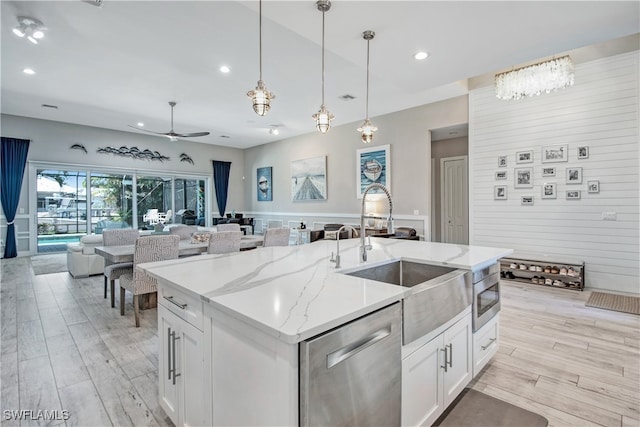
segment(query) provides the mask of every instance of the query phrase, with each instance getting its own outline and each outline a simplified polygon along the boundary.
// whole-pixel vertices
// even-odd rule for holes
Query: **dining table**
[[[133,243],[126,245],[100,246],[95,247],[95,253],[103,257],[111,263],[116,263],[133,262],[135,246]],[[203,254],[208,251],[208,242],[193,242],[190,240],[180,240],[179,245],[179,257]],[[250,235],[252,236],[241,236],[240,251],[254,249],[263,244],[264,238],[263,236]],[[140,309],[148,309],[157,307],[157,297],[156,293],[140,295],[139,304]]]

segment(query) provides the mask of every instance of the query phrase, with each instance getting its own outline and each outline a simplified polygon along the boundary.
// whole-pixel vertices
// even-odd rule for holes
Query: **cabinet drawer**
[[[200,299],[180,290],[158,284],[158,300],[160,304],[182,319],[186,321],[202,331],[204,326],[203,313],[203,303]]]
[[[473,335],[473,376],[475,377],[497,351],[499,346],[499,313],[492,318],[492,319]]]

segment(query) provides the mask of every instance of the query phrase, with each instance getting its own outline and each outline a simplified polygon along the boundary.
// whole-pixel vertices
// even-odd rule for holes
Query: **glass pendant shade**
[[[495,77],[495,83],[496,97],[505,100],[517,100],[525,97],[529,97],[551,92],[574,85],[574,72],[572,60],[568,55],[563,57],[554,59],[508,72],[497,74]]]
[[[373,140],[374,136],[374,132],[379,129],[374,125],[373,125],[369,119],[366,119],[362,124],[356,131],[361,132],[361,138],[363,143],[369,143]]]
[[[248,92],[247,96],[252,99],[252,103],[254,111],[259,115],[262,116],[266,115],[270,109],[270,104],[271,100],[276,97],[271,92],[267,90],[262,80],[259,80],[256,89]]]
[[[331,122],[335,117],[330,111],[326,109],[325,105],[321,105],[320,110],[311,117],[316,121],[316,129],[323,134],[328,132],[331,126]]]

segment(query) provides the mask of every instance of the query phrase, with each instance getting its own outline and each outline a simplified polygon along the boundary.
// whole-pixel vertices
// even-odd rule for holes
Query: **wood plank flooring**
[[[67,272],[33,276],[29,258],[0,259],[0,373],[2,410],[30,410],[69,411],[69,419],[48,420],[40,419],[7,420],[3,411],[1,426],[59,425],[80,426],[171,426],[171,422],[158,404],[157,377],[157,310],[142,311],[140,328],[134,327],[132,302],[128,294],[126,316],[122,317],[103,297],[102,276],[74,280]],[[472,383],[472,388],[545,416],[551,427],[572,426],[599,426],[640,427],[640,316],[584,307],[590,291],[580,292],[509,282],[502,282],[501,345],[498,354]]]

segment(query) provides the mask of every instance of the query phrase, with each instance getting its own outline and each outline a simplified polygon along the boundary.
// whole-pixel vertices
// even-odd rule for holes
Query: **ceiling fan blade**
[[[133,128],[135,128],[134,129],[150,133],[158,135],[164,135],[166,136],[168,134],[159,132],[152,131],[134,126],[130,125],[127,126]]]
[[[176,134],[175,135],[175,136],[180,137],[197,137],[206,136],[210,134],[210,132],[196,132],[194,133]]]

